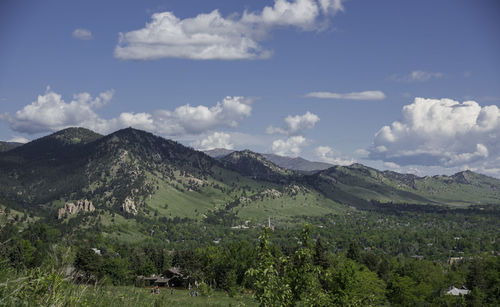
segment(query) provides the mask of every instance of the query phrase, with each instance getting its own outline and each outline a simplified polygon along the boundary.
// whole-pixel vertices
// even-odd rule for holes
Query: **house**
[[[458,296],[462,295],[466,295],[468,294],[470,290],[463,286],[461,288],[457,288],[452,285],[446,293],[448,295]]]
[[[159,277],[155,280],[154,284],[155,286],[164,287],[168,287],[169,285],[169,279],[163,277]]]
[[[171,286],[185,286],[189,283],[190,279],[190,277],[189,276],[185,276],[180,269],[175,267],[171,267],[166,271],[162,274],[162,276],[168,279],[168,285]]]
[[[158,276],[154,275],[150,276],[151,277],[138,276],[137,279],[139,281],[145,286],[173,287],[185,287],[188,283],[192,281],[190,277],[183,274],[180,269],[175,267],[171,267],[162,274]]]
[[[451,266],[452,265],[456,262],[463,260],[463,257],[450,257],[448,262]]]

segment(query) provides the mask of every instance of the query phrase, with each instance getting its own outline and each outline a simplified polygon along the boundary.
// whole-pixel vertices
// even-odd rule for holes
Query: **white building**
[[[465,287],[457,288],[453,286],[452,285],[446,293],[448,295],[458,296],[462,295],[466,295],[468,294],[470,290],[466,289]]]

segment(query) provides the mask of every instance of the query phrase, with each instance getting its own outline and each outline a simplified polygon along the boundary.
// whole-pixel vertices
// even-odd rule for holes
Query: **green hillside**
[[[233,152],[219,160],[170,140],[142,131],[130,128],[104,136],[82,128],[69,128],[0,154],[0,202],[13,210],[58,223],[66,223],[69,227],[86,229],[103,227],[104,233],[110,235],[122,233],[121,239],[127,241],[141,240],[152,231],[150,225],[159,219],[186,219],[198,223],[205,222],[231,227],[241,225],[246,221],[255,225],[265,223],[268,218],[285,221],[292,218],[343,214],[355,209],[373,209],[379,204],[402,204],[465,207],[472,205],[500,204],[500,180],[468,171],[449,176],[419,177],[412,175],[378,170],[361,165],[337,166],[309,175],[277,166],[261,155],[247,150]],[[69,202],[76,203],[80,200],[92,201],[96,212],[68,216],[57,222],[58,210]]]
[[[411,174],[401,174],[387,171],[383,172],[358,164],[354,164],[350,166],[337,166],[307,177],[309,183],[328,197],[340,203],[366,208],[371,206],[371,201],[386,203],[427,204],[451,206],[465,206],[481,204],[500,204],[500,180],[468,171],[458,173],[452,176],[419,177]]]

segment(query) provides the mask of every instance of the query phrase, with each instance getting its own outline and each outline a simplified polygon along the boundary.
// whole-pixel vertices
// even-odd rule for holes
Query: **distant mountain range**
[[[203,153],[144,131],[129,128],[104,136],[83,128],[69,128],[22,145],[11,146],[0,153],[0,207],[7,207],[45,218],[56,218],[58,210],[68,202],[91,201],[96,210],[91,214],[104,215],[103,223],[111,221],[110,214],[117,214],[129,219],[168,217],[187,217],[199,220],[206,219],[210,212],[245,220],[263,221],[269,216],[276,218],[346,212],[352,208],[369,209],[380,204],[400,204],[433,205],[447,207],[466,207],[471,205],[500,204],[500,180],[469,171],[461,172],[451,176],[418,177],[414,175],[378,170],[359,164],[348,166],[332,166],[303,159],[258,154],[248,150],[238,151],[215,150]]]
[[[282,156],[274,154],[261,154],[265,159],[283,168],[299,171],[308,172],[312,172],[322,170],[329,168],[335,166],[331,164],[322,162],[312,162],[300,157],[290,157]],[[214,158],[219,159],[223,158],[228,155],[235,151],[221,148],[217,148],[211,150],[203,151],[208,155]]]

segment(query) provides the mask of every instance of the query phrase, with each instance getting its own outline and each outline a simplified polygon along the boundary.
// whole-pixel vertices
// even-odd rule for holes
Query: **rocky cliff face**
[[[62,219],[70,215],[73,215],[81,211],[86,212],[91,212],[95,211],[95,208],[91,201],[90,201],[86,199],[84,200],[79,200],[76,204],[74,203],[65,203],[64,207],[59,209],[58,212],[58,219]]]
[[[132,198],[128,197],[127,197],[122,205],[122,210],[125,212],[130,213],[134,215],[137,215],[138,211],[134,201]]]

